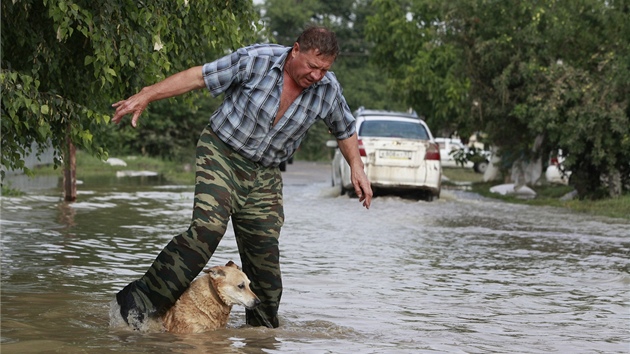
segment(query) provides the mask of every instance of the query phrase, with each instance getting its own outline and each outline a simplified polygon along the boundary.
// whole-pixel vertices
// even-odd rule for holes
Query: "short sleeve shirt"
[[[214,97],[224,93],[224,101],[210,119],[210,125],[219,138],[244,157],[268,167],[277,165],[282,161],[288,159],[296,150],[309,128],[318,121],[323,121],[336,138],[341,140],[351,137],[355,132],[355,120],[343,96],[341,87],[334,74],[330,71],[318,82],[303,90],[274,127],[273,123],[278,111],[283,83],[283,68],[291,47],[269,44],[258,44],[239,49],[235,52],[203,66],[203,76],[208,89]]]

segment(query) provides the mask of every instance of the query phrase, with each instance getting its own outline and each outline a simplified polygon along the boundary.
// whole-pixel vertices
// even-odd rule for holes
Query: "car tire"
[[[424,200],[428,202],[432,202],[438,200],[440,197],[440,191],[435,192],[427,191],[426,191],[424,195]]]
[[[344,195],[344,189],[341,183],[342,182],[336,183],[335,180],[335,176],[334,172],[331,172],[331,186],[336,189],[338,190],[340,195]]]
[[[488,166],[488,161],[482,161],[474,164],[473,168],[476,173],[480,173],[481,174],[485,173],[486,170]]]

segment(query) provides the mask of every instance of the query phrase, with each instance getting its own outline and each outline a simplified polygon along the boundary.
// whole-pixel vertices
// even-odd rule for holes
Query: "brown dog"
[[[197,333],[224,328],[227,323],[233,304],[244,306],[251,310],[261,302],[249,287],[250,281],[235,263],[230,261],[224,266],[216,266],[204,271],[206,273],[192,282],[190,286],[177,301],[162,317],[163,326],[167,331],[177,333]]]

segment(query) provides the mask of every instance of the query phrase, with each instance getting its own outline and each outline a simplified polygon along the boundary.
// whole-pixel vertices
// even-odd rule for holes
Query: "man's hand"
[[[131,122],[132,126],[135,128],[137,125],[138,120],[143,111],[144,111],[150,102],[147,95],[146,88],[145,89],[125,100],[120,101],[113,104],[112,105],[116,110],[112,120],[115,124],[119,124],[123,117],[128,114],[133,114]]]
[[[361,158],[358,147],[358,140],[356,132],[355,134],[348,138],[343,140],[337,140],[339,149],[351,168],[351,181],[354,187],[356,195],[359,197],[359,201],[364,203],[362,205],[369,209],[373,194],[370,183],[364,170],[364,165]]]
[[[202,73],[202,66],[196,66],[173,75],[151,86],[145,87],[141,91],[125,100],[117,102],[112,105],[116,110],[112,121],[117,124],[121,121],[122,117],[128,114],[133,114],[131,123],[133,127],[137,127],[137,122],[140,116],[149,104],[154,101],[177,96],[191,91],[205,87],[205,83]]]
[[[373,194],[370,183],[363,169],[364,168],[351,168],[351,180],[355,190],[355,192],[358,197],[360,202],[363,202],[363,206],[367,209],[370,207]]]

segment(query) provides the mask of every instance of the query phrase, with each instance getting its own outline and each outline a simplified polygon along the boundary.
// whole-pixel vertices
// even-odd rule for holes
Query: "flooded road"
[[[588,216],[554,208],[515,205],[481,198],[466,192],[444,190],[441,199],[431,203],[392,196],[376,198],[368,211],[357,200],[338,195],[331,186],[329,165],[296,162],[283,174],[286,222],[280,239],[284,288],[278,329],[245,327],[243,308],[234,306],[228,329],[197,335],[176,335],[165,333],[143,333],[109,328],[109,303],[123,286],[142,275],[169,239],[187,228],[192,209],[193,187],[168,185],[146,178],[83,180],[76,203],[63,203],[59,188],[32,190],[24,197],[2,198],[1,221],[1,352],[8,353],[404,353],[628,353],[630,349],[630,222],[623,220]],[[240,264],[232,230],[228,231],[208,266],[219,265],[231,260]]]

